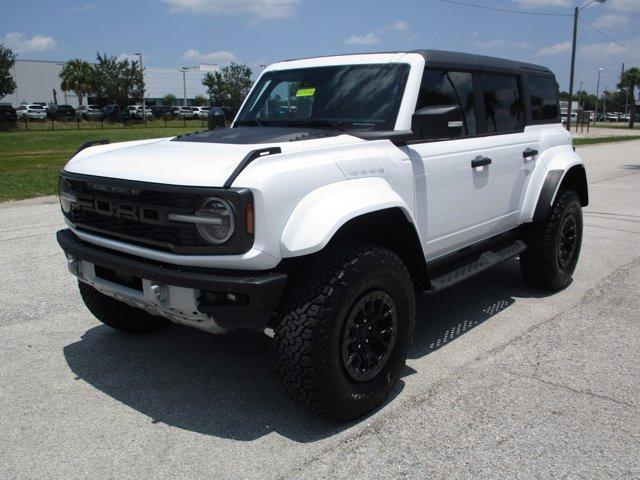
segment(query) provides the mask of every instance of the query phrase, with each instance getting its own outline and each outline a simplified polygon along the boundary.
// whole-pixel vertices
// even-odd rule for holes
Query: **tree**
[[[62,90],[67,91],[72,91],[78,96],[78,105],[82,105],[83,99],[91,93],[94,82],[94,68],[90,63],[76,58],[72,60],[67,61],[63,67],[59,75],[62,80],[61,85]]]
[[[97,53],[97,62],[94,67],[95,72],[92,90],[96,95],[113,102],[122,108],[127,105],[129,101],[141,98],[144,87],[143,73],[140,69],[137,61],[130,61],[126,59],[120,61],[115,57]]]
[[[15,63],[16,55],[12,52],[13,51],[2,44],[0,44],[0,98],[5,96],[14,92],[16,88],[15,82],[11,74],[11,70]]]
[[[212,105],[219,106],[240,107],[244,99],[248,93],[252,85],[251,77],[252,73],[251,69],[246,65],[231,63],[229,66],[225,67],[219,72],[209,72],[203,77],[202,84],[206,87],[211,100]]]
[[[636,111],[635,104],[636,100],[635,93],[635,87],[640,85],[640,69],[635,67],[627,70],[623,73],[621,81],[618,87],[623,88],[628,90],[630,99],[630,111],[629,128],[633,129],[634,127],[635,115]]]
[[[171,94],[166,94],[163,98],[162,103],[164,104],[162,105],[172,106],[176,104],[176,99],[175,95]]]
[[[202,106],[206,105],[206,98],[202,95],[196,95],[194,99],[194,104],[197,106]]]

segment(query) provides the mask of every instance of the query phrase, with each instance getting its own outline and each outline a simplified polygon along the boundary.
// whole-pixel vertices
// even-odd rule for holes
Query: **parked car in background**
[[[106,105],[102,111],[104,120],[118,122],[131,120],[131,115],[127,109],[121,110],[119,106],[115,105]]]
[[[0,122],[15,122],[17,119],[16,109],[10,104],[0,104]]]
[[[182,106],[175,106],[173,107],[172,108],[172,115],[177,118],[193,118],[194,114],[194,112],[192,107]]]
[[[206,106],[194,106],[196,107],[192,107],[193,111],[193,117],[196,118],[200,119],[207,118],[209,113],[210,107]]]
[[[162,118],[164,117],[172,114],[172,107],[170,106],[161,105],[157,105],[155,106],[151,106],[150,108],[153,115],[158,118]]]
[[[98,106],[94,105],[81,105],[76,109],[76,114],[79,119],[88,120],[98,120],[102,119],[103,115],[103,111]]]
[[[17,112],[17,116],[20,118],[27,118],[30,120],[46,120],[47,116],[46,108],[42,105],[38,104],[23,104],[18,107]]]
[[[52,120],[65,121],[69,121],[76,120],[76,111],[72,106],[68,105],[60,105],[52,104],[46,109],[47,113],[47,117]]]
[[[126,110],[130,118],[141,119],[145,117],[148,119],[153,115],[150,107],[145,107],[144,112],[142,106],[143,105],[132,105],[128,106]]]

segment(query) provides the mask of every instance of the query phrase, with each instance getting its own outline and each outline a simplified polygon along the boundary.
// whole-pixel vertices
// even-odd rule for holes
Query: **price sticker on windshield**
[[[308,88],[304,89],[298,89],[295,96],[298,97],[307,97],[314,96],[316,89],[314,88]]]

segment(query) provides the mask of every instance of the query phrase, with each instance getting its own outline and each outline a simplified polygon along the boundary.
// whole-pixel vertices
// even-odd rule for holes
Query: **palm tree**
[[[623,88],[628,89],[632,100],[631,103],[631,109],[629,123],[629,128],[634,129],[634,124],[636,108],[635,86],[640,86],[640,69],[635,67],[627,70],[623,73],[620,84],[619,83],[618,88]]]
[[[78,59],[74,59],[65,63],[59,75],[62,80],[61,85],[62,90],[75,92],[78,98],[78,104],[82,105],[84,97],[91,93],[92,80],[94,73],[94,69],[91,63]]]

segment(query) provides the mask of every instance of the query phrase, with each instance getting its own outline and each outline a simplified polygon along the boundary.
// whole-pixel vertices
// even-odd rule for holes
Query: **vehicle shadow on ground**
[[[283,392],[276,372],[272,340],[264,334],[233,334],[218,336],[176,325],[160,332],[144,336],[131,336],[117,332],[105,326],[94,327],[85,332],[79,341],[64,347],[65,360],[77,377],[113,398],[149,417],[153,423],[161,423],[203,434],[249,442],[274,431],[297,442],[311,442],[334,435],[356,423],[338,424],[318,419],[295,405]],[[516,261],[503,264],[495,270],[445,292],[419,297],[416,334],[409,356],[414,359],[424,356],[448,343],[511,305],[516,297],[531,297],[537,293],[524,285]],[[387,402],[392,401],[402,390],[404,383],[402,379]],[[407,366],[403,376],[410,375],[414,371]]]

